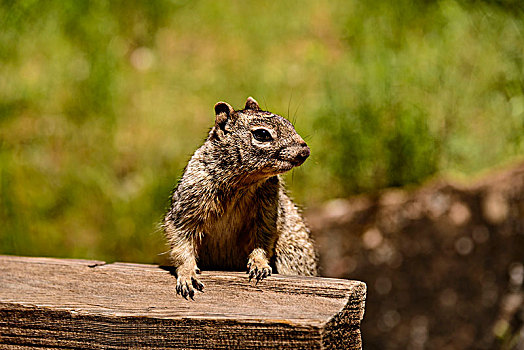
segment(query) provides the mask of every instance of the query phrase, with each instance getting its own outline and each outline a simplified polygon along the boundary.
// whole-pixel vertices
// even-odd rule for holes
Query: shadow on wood
[[[175,280],[169,269],[151,265],[120,263],[108,264],[98,261],[0,256],[0,342],[2,348],[15,349],[30,347],[62,348],[115,349],[140,348],[256,349],[263,348],[361,349],[360,324],[363,316],[366,286],[363,282],[334,279],[274,275],[256,285],[248,282],[246,274],[238,272],[203,272],[201,279],[205,285],[204,293],[198,293],[193,301],[184,299],[175,293]]]

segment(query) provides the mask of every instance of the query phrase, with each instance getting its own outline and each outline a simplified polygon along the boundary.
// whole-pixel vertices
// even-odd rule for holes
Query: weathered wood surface
[[[363,317],[366,286],[363,282],[334,279],[280,276],[274,275],[256,285],[248,282],[246,274],[238,272],[203,272],[201,279],[205,286],[205,293],[196,293],[194,301],[184,299],[175,293],[175,278],[169,270],[158,266],[121,263],[108,264],[96,261],[0,256],[0,349],[13,349],[37,348],[100,349],[154,348],[223,349],[297,348],[306,349],[361,349],[360,323]]]

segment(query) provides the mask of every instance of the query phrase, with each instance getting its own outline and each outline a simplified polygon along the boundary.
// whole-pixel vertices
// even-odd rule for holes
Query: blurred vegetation
[[[312,147],[312,157],[286,177],[295,199],[307,206],[334,197],[418,183],[440,172],[474,173],[506,162],[524,153],[524,13],[519,1],[327,1],[132,1],[69,1],[0,1],[0,253],[153,262],[165,248],[157,225],[167,204],[168,195],[193,151],[200,145],[213,121],[213,104],[221,99],[241,108],[247,96],[254,96],[265,108],[288,117]]]

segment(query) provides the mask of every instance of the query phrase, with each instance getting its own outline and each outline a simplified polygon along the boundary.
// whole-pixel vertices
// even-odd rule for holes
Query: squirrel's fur
[[[197,264],[204,269],[233,270],[246,270],[246,265],[250,278],[260,280],[270,275],[272,271],[283,274],[313,276],[317,274],[317,260],[313,242],[298,210],[286,193],[282,180],[278,175],[303,163],[309,155],[310,151],[303,139],[298,135],[290,122],[281,116],[261,110],[257,102],[249,97],[244,109],[236,111],[227,103],[221,101],[215,105],[215,124],[205,142],[194,154],[186,167],[183,175],[172,195],[170,208],[164,219],[163,226],[166,237],[170,245],[170,258],[177,271],[177,291],[185,297],[194,295],[194,289],[202,290],[203,286],[196,275],[199,271]]]

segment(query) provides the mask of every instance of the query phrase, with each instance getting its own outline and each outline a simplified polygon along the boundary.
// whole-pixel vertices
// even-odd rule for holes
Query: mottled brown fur
[[[250,278],[262,279],[274,272],[284,274],[313,276],[317,274],[317,261],[314,246],[303,220],[296,207],[286,193],[280,174],[302,164],[309,155],[309,149],[303,140],[296,132],[291,123],[282,117],[260,109],[257,102],[249,97],[244,109],[236,111],[227,103],[220,102],[215,105],[215,124],[205,142],[194,154],[189,162],[181,179],[171,198],[171,206],[164,220],[163,227],[171,248],[170,255],[173,264],[177,269],[177,291],[185,297],[194,295],[194,289],[202,290],[203,286],[197,279],[198,265],[204,269],[243,270],[247,267]]]

